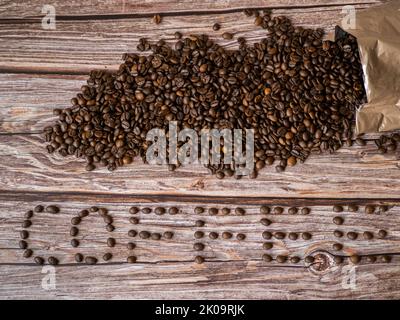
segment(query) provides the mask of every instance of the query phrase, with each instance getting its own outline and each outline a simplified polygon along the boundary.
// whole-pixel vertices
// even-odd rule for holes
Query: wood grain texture
[[[237,37],[245,37],[249,43],[258,41],[266,36],[265,30],[254,25],[254,17],[247,17],[241,12],[232,12],[215,16],[206,14],[196,16],[188,15],[166,17],[161,24],[156,25],[148,18],[138,18],[94,20],[59,21],[56,25],[56,30],[43,30],[40,22],[27,22],[4,24],[0,30],[0,72],[30,72],[49,73],[86,74],[93,69],[117,69],[121,61],[122,54],[126,52],[135,52],[139,39],[143,37],[153,40],[163,39],[172,43],[177,42],[172,35],[178,30],[185,35],[206,33],[218,43],[227,48],[237,48]],[[291,18],[295,24],[313,28],[324,28],[327,32],[332,31],[334,27],[345,15],[342,11],[342,6],[338,5],[330,7],[311,7],[273,10],[275,15],[285,15]],[[230,32],[235,34],[235,39],[227,41],[221,38],[223,32]],[[222,27],[218,32],[212,31],[212,25],[216,22],[221,23]],[[358,9],[367,8],[368,4],[354,5]]]
[[[206,213],[199,215],[192,213],[196,205],[236,208],[228,202],[218,204],[169,201],[155,202],[131,201],[111,203],[97,196],[95,204],[85,201],[50,201],[45,197],[40,202],[8,201],[0,203],[0,268],[2,276],[0,298],[115,298],[127,298],[218,299],[258,299],[277,298],[281,299],[320,298],[368,298],[375,297],[397,299],[400,295],[399,276],[400,206],[393,207],[388,212],[369,215],[362,212],[354,213],[345,212],[341,214],[346,221],[340,228],[332,223],[332,206],[312,205],[310,215],[288,215],[286,206],[282,215],[269,214],[272,224],[266,228],[258,222],[262,218],[258,205],[238,204],[246,210],[245,216],[238,216],[233,213],[227,216],[210,216]],[[43,277],[42,268],[34,265],[31,259],[23,259],[17,245],[20,226],[25,211],[43,203],[60,205],[61,211],[57,216],[44,213],[35,214],[32,220],[30,243],[36,254],[46,257],[52,255],[58,257],[61,263],[56,269],[57,290],[53,291],[42,290],[41,283]],[[80,210],[92,205],[107,207],[114,219],[115,230],[111,235],[117,239],[117,246],[111,249],[106,247],[105,241],[108,236],[100,217],[93,213],[81,223],[80,233],[81,247],[71,248],[68,232],[71,218]],[[206,258],[205,264],[199,266],[192,261],[196,253],[192,248],[194,241],[193,234],[195,230],[222,232],[229,231],[234,234],[241,232],[246,234],[246,240],[210,240],[207,236],[201,241],[207,246],[202,253]],[[390,225],[387,238],[370,241],[341,239],[345,249],[340,252],[333,251],[331,247],[337,240],[331,233],[336,229],[361,232],[368,231],[375,232]],[[261,234],[264,230],[293,232],[312,231],[312,240],[272,240],[274,248],[267,251],[262,249],[263,240]],[[177,206],[181,212],[176,215],[137,214],[141,222],[134,226],[127,222],[130,216],[128,209],[133,205],[140,207]],[[129,238],[126,232],[131,228],[159,232],[174,229],[174,239],[160,241]],[[311,266],[303,261],[297,264],[272,262],[268,263],[261,261],[262,254],[267,252],[274,257],[279,254],[302,257],[313,254],[317,261]],[[113,252],[113,261],[93,266],[75,264],[72,256],[77,252],[94,255],[100,258],[106,252]],[[364,257],[361,263],[355,267],[346,259],[344,264],[336,265],[332,259],[335,254],[345,257],[355,253]],[[392,254],[392,262],[370,264],[364,258],[368,255],[384,254]],[[128,241],[134,241],[138,246],[133,252],[138,258],[138,264],[130,265],[125,262],[129,253],[125,246]],[[349,275],[350,270],[356,271],[356,288],[343,288],[342,283]],[[194,228],[195,219],[202,219],[207,223],[201,228]],[[293,205],[289,199],[287,205]]]

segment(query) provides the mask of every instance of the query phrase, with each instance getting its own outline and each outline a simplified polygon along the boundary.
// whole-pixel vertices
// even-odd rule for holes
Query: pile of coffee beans
[[[150,142],[145,140],[149,129],[157,128],[167,130],[169,121],[177,121],[178,129],[191,128],[199,132],[203,129],[255,129],[255,171],[249,176],[254,179],[264,166],[276,164],[276,170],[280,172],[305,160],[311,152],[334,151],[341,147],[343,139],[351,139],[355,109],[365,98],[362,81],[362,74],[355,37],[349,36],[334,42],[322,40],[323,31],[293,26],[290,20],[283,16],[272,16],[270,11],[264,11],[262,15],[256,13],[255,24],[266,30],[266,37],[257,43],[249,46],[243,38],[238,38],[239,50],[227,50],[215,43],[206,35],[191,35],[185,38],[178,32],[176,44],[172,47],[161,40],[152,45],[145,39],[141,39],[138,50],[152,50],[150,55],[124,54],[124,61],[117,72],[91,71],[87,85],[82,86],[81,92],[71,100],[72,107],[53,111],[59,118],[57,123],[44,129],[48,153],[56,152],[63,156],[74,155],[87,161],[86,169],[90,171],[99,166],[106,166],[110,171],[130,163],[138,155],[145,161],[145,154]],[[220,178],[234,175],[235,164],[222,164],[207,166],[210,172]],[[231,40],[235,35],[225,32],[222,38]],[[158,23],[162,20],[156,15],[153,22]],[[178,165],[169,165],[169,170],[175,170]],[[214,24],[214,31],[222,27],[218,24]],[[246,15],[255,14],[247,9]]]

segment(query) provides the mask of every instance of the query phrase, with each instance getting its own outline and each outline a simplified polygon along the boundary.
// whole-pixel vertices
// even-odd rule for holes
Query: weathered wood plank
[[[305,215],[273,214],[268,215],[273,224],[265,228],[258,221],[262,216],[259,212],[259,206],[245,204],[240,206],[246,209],[246,215],[210,216],[206,214],[197,215],[193,214],[193,207],[200,204],[209,207],[214,204],[197,202],[185,203],[175,201],[161,202],[165,206],[177,206],[182,211],[177,215],[138,214],[140,221],[137,230],[146,229],[154,232],[172,228],[175,232],[174,239],[157,241],[128,238],[126,234],[130,227],[127,221],[130,215],[127,211],[131,205],[154,207],[162,204],[133,201],[110,203],[99,198],[95,205],[107,207],[114,218],[116,229],[111,235],[117,239],[117,246],[111,249],[105,246],[106,233],[101,219],[95,216],[87,218],[81,225],[82,249],[72,249],[69,244],[69,219],[80,210],[94,204],[83,201],[77,202],[72,198],[63,202],[51,202],[44,198],[42,202],[16,201],[2,201],[0,205],[0,266],[1,276],[0,298],[130,298],[169,298],[173,299],[190,298],[282,299],[317,298],[385,298],[394,299],[400,297],[399,252],[400,231],[398,221],[400,217],[400,206],[393,207],[388,212],[371,215],[345,212],[341,214],[345,219],[344,225],[339,227],[332,224],[332,207],[323,205],[311,206],[311,214]],[[56,268],[56,291],[46,291],[40,286],[43,278],[42,268],[32,264],[31,259],[23,259],[16,245],[23,213],[39,203],[56,204],[61,207],[61,212],[55,216],[44,213],[34,215],[30,242],[36,253],[46,257],[52,254],[60,259],[61,265]],[[361,255],[394,254],[391,263],[368,263],[365,258],[354,268],[346,259],[343,265],[336,265],[331,258],[339,252],[332,251],[331,245],[337,241],[331,232],[338,228],[349,231],[376,231],[384,227],[389,232],[386,239],[375,239],[371,241],[341,239],[345,249],[339,255],[346,256],[356,253]],[[279,254],[304,256],[311,254],[317,256],[314,265],[270,262],[266,263],[260,259],[265,250],[260,247],[263,241],[261,234],[263,230],[294,232],[307,230],[313,233],[312,240],[271,240],[275,247],[269,251],[273,257]],[[246,233],[247,237],[244,241],[203,238],[207,248],[201,253],[207,258],[205,264],[199,266],[192,261],[196,253],[192,248],[194,241],[193,234],[195,230],[222,232],[226,231]],[[114,260],[93,267],[73,263],[73,254],[79,251],[101,257],[104,252],[113,252]],[[125,264],[125,260],[128,253],[124,246],[129,239],[135,241],[138,247],[133,251],[138,257],[138,263],[134,265]],[[353,289],[342,285],[351,273],[355,273],[356,281]],[[206,221],[204,228],[193,228],[194,221],[200,218]],[[235,208],[228,202],[214,205],[219,208],[226,206]],[[322,261],[326,263],[320,271]],[[245,285],[247,290],[240,290]]]
[[[288,169],[283,173],[276,173],[274,167],[265,168],[257,179],[249,181],[248,177],[240,180],[230,179],[219,180],[214,176],[210,176],[203,167],[194,165],[181,168],[172,174],[165,167],[145,165],[138,160],[131,165],[120,168],[112,173],[103,168],[93,172],[85,172],[84,162],[73,157],[63,158],[58,155],[50,155],[46,153],[42,138],[36,135],[20,135],[0,135],[0,190],[31,191],[87,192],[137,194],[177,194],[229,196],[309,197],[342,198],[399,198],[400,175],[398,154],[384,155],[377,154],[376,148],[371,141],[364,147],[355,146],[341,149],[336,153],[311,156],[305,163]]]
[[[134,52],[140,38],[145,37],[152,40],[164,39],[171,42],[175,42],[173,35],[176,31],[181,31],[184,35],[206,33],[222,45],[228,48],[237,48],[236,38],[240,36],[247,38],[250,43],[265,38],[265,30],[253,25],[254,17],[246,17],[242,12],[236,12],[215,16],[206,14],[197,16],[184,15],[165,18],[162,24],[156,25],[148,18],[97,20],[59,21],[55,30],[43,30],[40,23],[3,24],[0,30],[0,71],[27,72],[87,73],[93,68],[103,68],[116,69],[121,62],[121,57],[124,52]],[[280,9],[273,12],[277,15],[284,14],[291,18],[294,23],[307,27],[318,28],[324,28],[329,32],[345,16],[340,5],[331,7]],[[221,34],[228,31],[235,34],[235,39],[227,41],[222,39]],[[221,23],[222,27],[218,32],[212,31],[212,25],[217,21]],[[359,9],[368,7],[368,3],[355,6]]]
[[[306,0],[270,0],[266,2],[262,0],[233,0],[219,1],[207,0],[203,1],[187,0],[172,0],[143,1],[125,0],[117,2],[107,0],[97,1],[95,6],[90,0],[77,1],[75,0],[67,2],[59,0],[56,0],[51,3],[56,9],[56,14],[62,17],[105,15],[142,15],[158,13],[164,14],[185,13],[192,13],[203,12],[209,14],[212,12],[236,11],[246,8],[280,8],[297,7],[295,8],[309,7],[360,4],[374,4],[384,2],[377,0],[320,0],[316,1]],[[2,1],[0,8],[0,18],[4,19],[17,18],[22,18],[43,17],[42,9],[44,5],[49,5],[48,1],[44,0],[34,0],[24,4],[12,1]]]

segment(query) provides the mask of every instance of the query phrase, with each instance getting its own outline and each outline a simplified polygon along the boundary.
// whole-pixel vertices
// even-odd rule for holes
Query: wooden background
[[[194,33],[207,33],[218,42],[230,48],[236,47],[236,40],[222,40],[221,33],[228,31],[252,41],[260,40],[266,34],[241,12],[245,8],[272,8],[275,15],[284,14],[290,16],[296,24],[330,31],[344,17],[343,5],[353,5],[359,10],[383,3],[375,0],[271,0],[179,1],[175,0],[119,1],[50,1],[56,7],[56,30],[42,30],[42,8],[48,0],[32,0],[25,2],[0,0],[0,299],[135,298],[206,299],[210,298],[233,299],[369,298],[400,299],[400,193],[400,169],[399,152],[380,156],[372,140],[377,137],[369,134],[367,146],[344,147],[334,154],[314,155],[304,163],[279,174],[272,167],[264,169],[256,180],[215,179],[201,167],[189,166],[170,174],[164,167],[146,166],[138,162],[111,173],[104,169],[86,173],[82,161],[46,154],[40,133],[43,127],[53,122],[52,108],[65,108],[84,82],[90,69],[98,68],[117,69],[123,52],[135,52],[139,37],[172,41],[174,32],[179,31],[186,35]],[[105,206],[115,218],[117,246],[110,251],[115,255],[112,261],[94,266],[78,265],[73,262],[73,254],[79,251],[70,247],[69,221],[75,213],[92,205]],[[56,290],[44,290],[41,285],[44,275],[41,267],[34,265],[32,259],[23,259],[17,243],[24,212],[39,204],[51,204],[62,207],[59,215],[37,214],[33,219],[31,242],[33,249],[45,257],[53,255],[61,260],[56,270]],[[210,216],[203,214],[206,225],[200,230],[221,232],[246,233],[246,241],[204,239],[206,263],[199,265],[194,263],[193,239],[195,215],[192,210],[197,205],[234,208],[238,206],[246,209],[246,216]],[[128,209],[131,205],[155,207],[159,205],[179,207],[180,213],[175,216],[142,215],[137,230],[161,231],[176,230],[172,240],[136,240],[138,264],[126,264],[129,223]],[[262,261],[263,230],[280,231],[312,232],[313,238],[307,241],[273,240],[272,257],[281,254],[304,256],[311,254],[318,258],[315,264],[267,263]],[[342,239],[344,251],[334,252],[331,245],[335,243],[332,204],[360,204],[360,213],[343,212],[345,223],[340,229],[344,231],[366,231],[389,230],[387,239],[367,241]],[[100,257],[106,251],[105,240],[107,236],[102,221],[92,216],[82,224],[82,250]],[[259,205],[263,205],[308,206],[312,209],[311,215],[271,215],[271,227],[260,225]],[[335,254],[345,257],[355,253],[362,255],[392,254],[392,262],[369,264],[364,259],[354,270],[347,260],[339,267],[332,260]],[[362,211],[365,204],[387,204],[393,207],[387,212],[368,215]],[[356,274],[356,285],[352,288],[343,285],[350,271]],[[163,16],[162,24],[154,25],[150,19],[157,12]],[[221,30],[215,33],[211,27],[216,21],[222,24]]]

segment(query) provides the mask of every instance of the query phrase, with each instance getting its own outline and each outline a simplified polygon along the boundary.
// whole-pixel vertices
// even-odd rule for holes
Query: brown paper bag
[[[396,0],[380,6],[356,12],[355,17],[355,28],[351,27],[342,26],[343,29],[357,38],[360,55],[364,76],[364,83],[368,102],[364,105],[360,107],[356,114],[356,133],[379,132],[400,129],[400,1]]]

